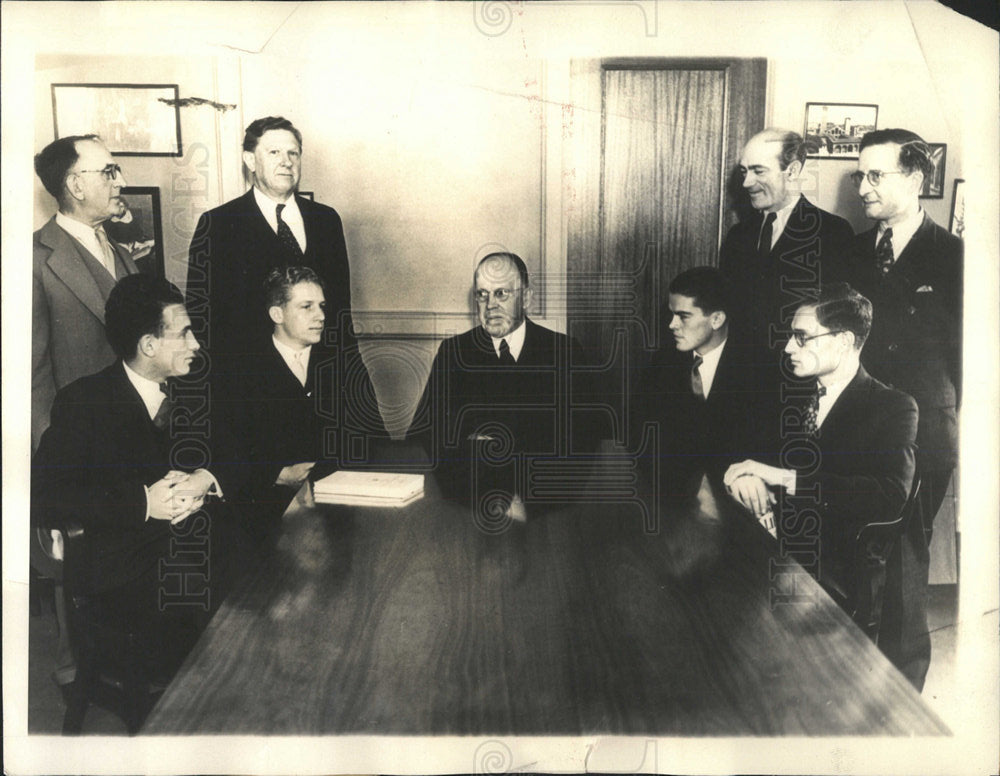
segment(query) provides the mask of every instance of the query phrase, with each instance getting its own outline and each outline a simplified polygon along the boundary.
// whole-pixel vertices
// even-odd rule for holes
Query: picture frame
[[[954,235],[964,240],[965,202],[965,180],[960,178],[955,178],[953,186],[953,194],[949,224],[949,231]]]
[[[807,102],[805,112],[805,122],[803,134],[806,144],[808,157],[820,159],[857,159],[861,140],[865,133],[877,129],[878,104]]]
[[[182,151],[178,86],[172,84],[54,83],[51,87],[55,138],[93,133],[97,133],[111,153],[118,156],[152,156],[181,157]]]
[[[126,216],[116,217],[105,222],[105,230],[110,238],[128,249],[140,271],[158,277],[165,277],[165,268],[159,187],[150,187],[131,186],[121,189],[121,198],[126,205]]]
[[[933,165],[933,173],[925,178],[919,197],[929,199],[943,199],[946,164],[947,145],[942,143],[928,143],[931,153],[930,157]]]

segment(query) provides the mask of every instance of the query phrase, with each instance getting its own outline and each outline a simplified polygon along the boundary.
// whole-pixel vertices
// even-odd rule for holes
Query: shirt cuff
[[[792,470],[784,470],[784,472],[781,484],[787,495],[796,496],[797,475],[796,471]]]
[[[200,469],[196,472],[204,472],[210,476],[212,483],[205,495],[208,496],[212,495],[221,498],[225,498],[220,484],[214,474],[212,474],[208,469]]]
[[[150,516],[149,493],[149,489],[147,486],[143,485],[144,492],[146,504],[146,508],[145,513],[144,522],[148,521]]]

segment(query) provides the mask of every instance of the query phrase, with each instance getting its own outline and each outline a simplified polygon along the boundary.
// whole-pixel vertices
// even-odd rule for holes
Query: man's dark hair
[[[523,260],[517,254],[506,252],[494,252],[482,258],[477,266],[476,273],[487,261],[499,258],[504,259],[514,264],[520,277],[522,288],[529,288],[529,277],[527,268]]]
[[[138,273],[122,278],[112,290],[105,306],[105,326],[107,339],[116,355],[127,361],[136,356],[138,341],[146,334],[161,336],[164,330],[163,311],[166,307],[177,304],[184,305],[184,299],[178,288],[165,279],[142,273]]]
[[[271,130],[286,130],[292,133],[301,149],[302,145],[302,137],[300,131],[288,120],[283,117],[268,116],[254,120],[246,129],[243,144],[243,151],[253,152],[257,146],[264,133]]]
[[[931,177],[935,166],[931,160],[931,150],[929,145],[917,134],[909,130],[896,128],[882,129],[866,133],[861,140],[859,152],[871,146],[890,144],[896,144],[900,146],[898,157],[898,163],[901,169],[908,174],[918,170],[923,173],[925,180]]]
[[[870,301],[844,281],[823,286],[815,306],[816,319],[823,326],[832,331],[851,331],[855,337],[855,350],[861,350],[871,330],[873,309]]]
[[[668,293],[691,297],[693,304],[707,314],[719,311],[726,313],[727,319],[731,317],[733,308],[731,291],[728,280],[717,268],[706,266],[699,266],[681,272],[670,283]]]
[[[45,147],[34,158],[34,168],[45,188],[57,201],[60,205],[64,204],[65,195],[64,188],[64,183],[70,168],[78,161],[79,155],[75,147],[77,142],[87,140],[100,140],[99,136],[95,134],[69,136],[57,139]]]
[[[793,131],[782,129],[770,128],[761,132],[772,142],[780,142],[781,148],[777,155],[780,170],[786,170],[792,162],[797,161],[804,165],[807,155],[807,150],[805,142],[802,136]]]
[[[283,306],[289,301],[291,288],[300,283],[313,283],[325,291],[325,285],[317,273],[309,267],[297,265],[274,268],[267,275],[264,282],[264,294],[267,310],[274,306]]]

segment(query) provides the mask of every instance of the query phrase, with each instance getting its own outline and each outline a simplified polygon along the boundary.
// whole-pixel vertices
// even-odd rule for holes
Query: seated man
[[[208,496],[222,496],[222,484],[208,468],[190,469],[185,460],[212,463],[203,439],[190,436],[191,425],[178,422],[181,407],[170,397],[184,392],[190,380],[178,385],[166,381],[188,375],[199,348],[179,291],[167,281],[140,273],[123,278],[110,293],[104,312],[108,340],[119,360],[101,371],[74,381],[56,394],[49,428],[45,431],[32,463],[32,517],[36,525],[60,528],[73,521],[84,527],[75,591],[90,597],[97,608],[120,619],[145,638],[146,655],[158,676],[167,676],[179,665],[208,616],[220,602],[233,572],[227,560],[245,547],[241,533],[221,509],[202,510]]]
[[[763,351],[741,342],[731,317],[734,305],[728,282],[718,269],[705,266],[686,270],[673,279],[669,287],[670,330],[674,341],[657,352],[640,374],[632,403],[632,439],[639,439],[644,423],[655,422],[659,441],[658,469],[663,497],[691,495],[696,492],[703,473],[720,481],[727,465],[753,453],[764,434],[764,425],[773,422],[778,374]]]
[[[782,541],[782,547],[798,547],[804,569],[840,587],[850,582],[853,537],[865,523],[896,520],[908,497],[914,474],[915,441],[918,415],[914,399],[871,378],[860,364],[861,351],[872,325],[872,307],[870,301],[843,282],[823,287],[817,302],[799,307],[792,321],[792,336],[785,348],[794,376],[810,379],[809,397],[801,408],[788,407],[782,412],[783,442],[779,466],[751,459],[730,466],[723,479],[731,495]]]
[[[409,437],[419,439],[435,465],[441,491],[447,498],[470,498],[477,515],[486,513],[499,519],[524,517],[523,501],[531,497],[524,482],[518,482],[516,459],[521,455],[533,454],[564,457],[570,454],[569,414],[570,367],[582,363],[581,352],[577,341],[535,323],[525,316],[533,298],[527,270],[521,258],[511,253],[493,253],[481,259],[474,274],[474,295],[480,325],[443,341],[436,355]],[[590,444],[578,434],[578,444]]]

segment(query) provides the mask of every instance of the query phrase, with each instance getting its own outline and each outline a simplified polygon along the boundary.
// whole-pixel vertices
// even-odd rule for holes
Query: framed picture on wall
[[[182,156],[182,150],[177,85],[149,84],[73,84],[62,83],[51,85],[55,138],[92,133],[99,134],[110,152],[120,156]]]
[[[957,237],[964,239],[964,231],[965,209],[964,179],[955,179],[954,184],[950,220],[950,232]]]
[[[931,151],[931,161],[933,165],[933,172],[923,181],[923,187],[920,194],[920,198],[941,199],[943,195],[945,175],[946,156],[947,144],[929,143]]]
[[[159,277],[164,277],[164,253],[161,220],[160,195],[158,187],[124,187],[121,192],[121,198],[126,206],[125,215],[105,221],[105,229],[109,237],[127,248],[141,271]]]
[[[877,128],[878,105],[868,104],[829,103],[807,102],[806,107],[804,134],[809,157],[816,158],[857,159],[861,140],[864,134]]]

